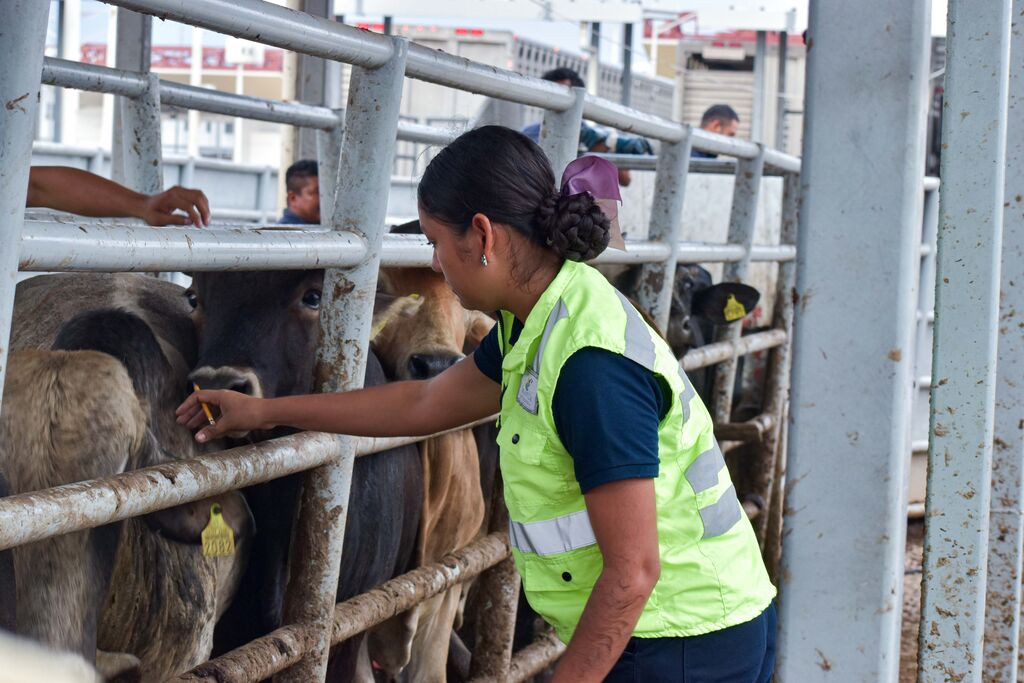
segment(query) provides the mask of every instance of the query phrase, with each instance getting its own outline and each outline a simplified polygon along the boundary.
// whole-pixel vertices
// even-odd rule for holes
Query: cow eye
[[[198,304],[198,299],[197,295],[193,290],[189,289],[185,293],[184,295],[191,308],[195,309]]]
[[[321,291],[316,289],[310,289],[303,295],[302,300],[303,305],[311,309],[315,310],[319,309],[321,298]]]

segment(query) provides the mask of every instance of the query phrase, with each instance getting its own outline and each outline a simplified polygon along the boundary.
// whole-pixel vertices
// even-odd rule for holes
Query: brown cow
[[[463,358],[465,347],[475,347],[494,323],[488,316],[463,309],[442,276],[425,268],[390,268],[382,270],[381,289],[402,298],[393,303],[385,326],[375,335],[372,346],[388,375],[396,379],[425,379],[436,375]],[[424,440],[420,445],[424,474],[424,496],[418,548],[419,564],[435,562],[448,553],[470,544],[483,529],[484,507],[477,445],[472,430],[464,430]],[[465,586],[458,585],[401,616],[390,628],[379,629],[370,638],[370,653],[389,675],[395,676],[404,668],[410,681],[444,681],[449,642]]]
[[[0,465],[15,493],[98,477],[198,454],[190,433],[174,423],[173,408],[187,392],[184,378],[195,351],[194,334],[182,288],[140,275],[81,275],[42,276],[21,283],[17,290],[12,337],[13,352],[5,389]],[[53,645],[74,650],[109,673],[108,662],[128,659],[97,656],[97,649],[128,653],[139,660],[139,674],[146,680],[163,680],[209,658],[214,623],[230,598],[246,553],[252,522],[241,495],[232,493],[113,525],[57,537],[14,550],[18,630]],[[225,558],[205,558],[198,544],[213,501],[222,505],[225,519],[236,532],[236,556]]]

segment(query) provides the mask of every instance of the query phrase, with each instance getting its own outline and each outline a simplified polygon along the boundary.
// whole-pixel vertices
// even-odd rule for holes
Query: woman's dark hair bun
[[[586,192],[566,197],[557,191],[551,193],[542,203],[537,212],[537,222],[546,237],[547,244],[557,253],[567,259],[575,261],[587,261],[594,258],[604,251],[609,244],[611,225],[609,219],[601,210],[593,196]]]

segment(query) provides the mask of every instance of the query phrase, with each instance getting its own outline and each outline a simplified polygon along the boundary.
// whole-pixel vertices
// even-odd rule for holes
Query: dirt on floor
[[[903,588],[904,593],[902,615],[900,665],[900,683],[915,683],[917,676],[917,663],[921,594],[924,532],[924,520],[912,520],[908,523]]]

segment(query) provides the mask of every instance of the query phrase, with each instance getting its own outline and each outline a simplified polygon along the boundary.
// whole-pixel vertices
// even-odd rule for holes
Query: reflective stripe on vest
[[[596,544],[596,539],[586,509],[551,519],[526,523],[510,521],[510,541],[515,548],[524,553],[532,553],[540,556],[553,555]]]
[[[680,364],[678,371],[679,377],[683,385],[683,389],[679,396],[683,417],[684,424],[690,417],[691,410],[690,403],[691,399],[697,394],[692,384],[686,375],[684,370]]]
[[[736,493],[734,485],[730,486],[715,503],[704,507],[699,510],[704,528],[703,538],[710,538],[722,535],[729,531],[734,525],[740,521],[743,514]]]
[[[725,466],[724,458],[717,441],[713,441],[712,447],[699,455],[685,470],[685,476],[695,493],[700,493],[717,485],[720,470]]]
[[[538,410],[537,397],[537,391],[539,383],[539,374],[544,351],[555,324],[560,320],[569,317],[569,311],[563,300],[560,299],[548,317],[536,352],[530,370],[523,374],[517,394],[517,401],[526,411],[536,414]]]
[[[649,370],[654,371],[655,365],[656,350],[647,325],[643,319],[626,297],[619,290],[614,290],[620,301],[626,316],[625,347],[623,355]]]

